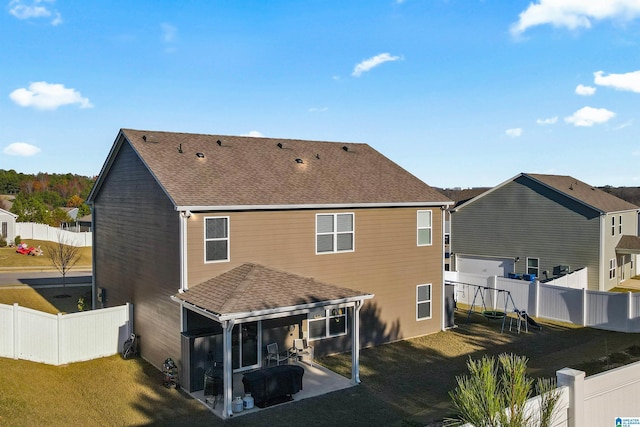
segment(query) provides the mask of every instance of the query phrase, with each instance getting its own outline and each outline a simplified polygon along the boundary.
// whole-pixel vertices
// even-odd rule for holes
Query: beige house
[[[166,357],[172,357],[180,365],[183,386],[192,392],[202,387],[202,371],[212,359],[223,363],[226,381],[233,373],[263,367],[268,343],[277,342],[280,348],[289,348],[295,338],[306,338],[314,347],[316,355],[352,351],[352,382],[359,382],[358,348],[436,332],[443,329],[443,210],[452,202],[366,144],[190,134],[121,129],[89,198],[93,214],[94,282],[102,298],[94,304],[109,306],[133,302],[135,331],[140,337],[141,355],[159,368]],[[226,387],[225,402],[230,411],[230,387]]]

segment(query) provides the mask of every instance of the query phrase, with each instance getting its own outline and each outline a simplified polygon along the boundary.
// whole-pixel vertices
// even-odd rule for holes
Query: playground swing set
[[[467,315],[467,324],[469,321],[471,314],[475,312],[476,302],[479,296],[482,306],[482,310],[480,314],[489,320],[502,320],[501,334],[504,332],[507,316],[509,319],[509,332],[515,327],[519,334],[523,325],[526,332],[528,332],[530,326],[541,331],[542,326],[529,316],[525,310],[520,310],[516,307],[510,291],[501,289],[478,285],[463,283],[458,283],[462,285],[475,287],[475,291],[473,299]],[[497,292],[498,294],[496,301],[500,300],[500,295],[503,294],[504,310],[500,311],[496,309],[488,309],[486,304],[484,295],[485,291]],[[516,317],[508,316],[509,310],[509,305]],[[513,323],[515,319],[515,326]]]

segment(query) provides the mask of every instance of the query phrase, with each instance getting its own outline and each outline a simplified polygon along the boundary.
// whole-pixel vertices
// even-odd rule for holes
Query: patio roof
[[[620,254],[640,254],[640,236],[623,235],[618,243],[616,247],[616,252]]]
[[[316,307],[329,305],[351,303],[373,298],[373,294],[358,291],[318,281],[316,279],[274,269],[254,263],[245,263],[209,280],[173,296],[172,299],[217,321],[278,317],[282,315],[289,315],[293,312],[304,312]]]

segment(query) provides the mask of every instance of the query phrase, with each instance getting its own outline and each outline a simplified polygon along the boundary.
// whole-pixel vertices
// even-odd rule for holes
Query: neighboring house
[[[478,274],[506,276],[510,273],[545,279],[588,267],[588,289],[605,291],[617,286],[621,281],[638,274],[637,260],[640,244],[638,233],[640,208],[632,204],[569,176],[533,174],[521,173],[452,210],[452,250],[454,254],[455,270]]]
[[[16,236],[16,221],[19,216],[3,209],[0,209],[0,236],[4,238],[8,244],[13,244]]]
[[[451,201],[367,145],[264,138],[187,134],[125,129],[119,133],[88,200],[92,208],[94,247],[94,282],[104,306],[133,302],[135,330],[140,336],[142,356],[158,368],[168,356],[177,361],[183,372],[183,384],[190,392],[202,387],[202,370],[208,358],[224,362],[226,380],[234,372],[262,367],[268,342],[277,342],[282,350],[292,345],[293,338],[308,338],[318,355],[352,350],[352,381],[358,382],[358,348],[433,333],[443,329],[443,212]]]
[[[76,222],[78,229],[78,231],[92,231],[92,216],[93,215],[89,214],[76,219],[78,220]]]

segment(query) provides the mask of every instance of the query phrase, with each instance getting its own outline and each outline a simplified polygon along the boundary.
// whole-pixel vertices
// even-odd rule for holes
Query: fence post
[[[633,323],[633,302],[632,293],[630,290],[627,294],[627,319],[626,332],[628,333],[633,331],[632,325]]]
[[[582,325],[583,327],[587,326],[588,309],[587,294],[587,290],[584,288],[582,288]]]
[[[558,386],[567,386],[569,389],[568,416],[568,427],[581,427],[585,425],[584,414],[584,384],[585,372],[569,368],[564,368],[556,372],[557,382]]]
[[[540,281],[536,278],[534,285],[535,286],[534,291],[534,311],[533,316],[535,317],[539,317],[539,301],[540,285]]]
[[[13,307],[13,358],[18,361],[19,355],[19,316],[18,314],[19,304],[14,302]]]
[[[62,365],[61,361],[62,341],[61,333],[63,319],[62,314],[62,313],[58,313],[57,316],[57,355],[56,366]]]

